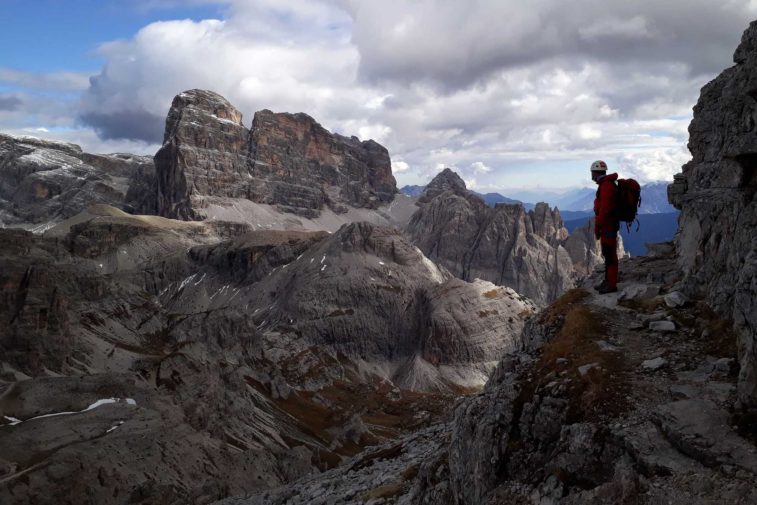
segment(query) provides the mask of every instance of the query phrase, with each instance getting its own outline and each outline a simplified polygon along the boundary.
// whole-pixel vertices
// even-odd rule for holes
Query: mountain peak
[[[467,196],[469,193],[463,180],[458,174],[449,168],[445,168],[440,173],[436,175],[426,187],[418,202],[424,203],[447,191],[451,191],[459,196]]]

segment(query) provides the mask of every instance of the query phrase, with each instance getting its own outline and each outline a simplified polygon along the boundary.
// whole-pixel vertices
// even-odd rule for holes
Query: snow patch
[[[422,262],[428,271],[432,280],[438,284],[443,283],[444,279],[436,264],[423,255],[422,258]]]
[[[180,285],[179,290],[183,289],[195,276],[197,274],[193,274],[183,280]]]
[[[34,417],[23,421],[5,416],[6,419],[11,420],[10,425],[15,425],[23,422],[27,422],[38,419],[68,415],[73,415],[83,413],[97,408],[103,405],[117,403],[125,403],[129,405],[136,406],[137,404],[135,400],[130,398],[120,399],[122,398],[108,398],[104,399],[100,399],[91,404],[86,408],[80,411],[51,413]]]

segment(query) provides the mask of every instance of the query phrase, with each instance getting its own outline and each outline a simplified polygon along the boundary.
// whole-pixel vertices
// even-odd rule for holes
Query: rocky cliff
[[[41,230],[81,212],[91,205],[101,203],[113,205],[129,212],[154,213],[155,209],[154,195],[155,177],[153,163],[151,158],[126,154],[98,155],[84,153],[78,145],[60,142],[42,140],[32,137],[19,137],[0,134],[0,226],[17,226]]]
[[[576,279],[592,271],[601,260],[593,233],[582,230],[569,237],[558,211],[541,202],[531,211],[526,211],[521,204],[498,204],[494,207],[487,206],[480,197],[467,190],[464,181],[450,169],[445,169],[432,180],[418,200],[419,208],[411,218],[407,231],[413,242],[430,258],[438,262],[458,277],[468,280],[479,278],[510,287],[540,304],[544,305],[575,285]],[[624,254],[621,243],[619,254]]]
[[[689,130],[690,135],[689,146],[693,159],[685,165],[669,189],[669,199],[681,212],[676,242],[680,266],[686,274],[686,286],[689,292],[704,295],[723,314],[734,321],[740,333],[740,365],[739,400],[744,407],[757,408],[757,240],[757,110],[757,21],[746,30],[734,55],[735,66],[727,69],[702,89]]]
[[[387,149],[372,140],[364,141],[331,133],[306,114],[275,113],[265,110],[255,113],[250,131],[243,125],[241,113],[222,97],[210,91],[190,90],[176,96],[168,114],[163,146],[154,157],[158,179],[157,196],[159,215],[184,219],[201,219],[208,216],[204,209],[209,203],[233,206],[235,199],[274,206],[280,210],[308,217],[317,217],[325,206],[336,213],[345,213],[351,208],[374,208],[392,201],[397,190]]]
[[[502,353],[514,348],[525,320],[534,306],[513,291],[482,281],[467,284],[439,268],[394,230],[361,222],[345,226],[333,234],[322,232],[252,231],[249,224],[181,221],[155,216],[134,216],[100,204],[53,227],[41,235],[13,229],[0,230],[0,445],[0,502],[21,504],[78,503],[84,495],[99,503],[207,503],[215,499],[281,485],[307,473],[332,467],[363,449],[427,425],[447,410],[457,394],[483,385]]]

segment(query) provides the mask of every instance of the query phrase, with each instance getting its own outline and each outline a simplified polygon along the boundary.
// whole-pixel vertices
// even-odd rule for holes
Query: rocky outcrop
[[[99,203],[109,204],[130,212],[154,213],[155,209],[154,197],[155,175],[151,158],[126,154],[96,155],[84,153],[78,145],[42,140],[32,137],[22,137],[0,134],[0,226],[23,227],[29,229],[44,230],[57,222],[78,214],[91,205]]]
[[[626,274],[619,294],[595,295],[581,289],[571,290],[528,322],[519,340],[519,350],[504,357],[483,392],[460,401],[451,420],[358,455],[343,466],[321,475],[310,476],[280,490],[225,500],[224,505],[299,505],[340,501],[347,504],[382,502],[412,504],[467,505],[511,503],[565,504],[650,503],[750,503],[757,499],[757,452],[747,423],[739,423],[728,410],[736,392],[735,333],[699,300],[688,300],[682,305],[668,304],[681,293],[664,291],[682,278],[672,255],[662,255],[622,261],[621,268]],[[713,345],[708,333],[718,326],[721,344]],[[655,325],[661,319],[675,328],[662,334]],[[595,277],[587,279],[587,286],[597,282]]]
[[[279,210],[307,217],[317,217],[325,206],[337,213],[347,212],[350,207],[373,209],[392,200],[397,191],[387,150],[373,140],[363,141],[331,133],[306,114],[274,113],[266,109],[256,113],[250,130],[243,126],[241,113],[222,97],[210,91],[190,90],[176,96],[167,117],[164,144],[154,158],[158,179],[158,211],[161,215],[183,219],[201,219],[206,217],[203,208],[210,202],[232,204],[235,199],[276,206]]]
[[[134,216],[101,204],[36,235],[23,230],[0,230],[0,325],[0,498],[3,503],[47,504],[90,496],[99,503],[209,502],[231,494],[248,493],[281,485],[312,471],[329,469],[362,449],[426,426],[445,413],[458,393],[482,386],[502,354],[513,347],[533,305],[511,290],[482,281],[467,284],[434,265],[395,230],[360,222],[343,227],[335,234],[279,231],[251,231],[248,224],[172,220],[156,216]]]
[[[157,210],[159,215],[182,219],[192,219],[196,217],[190,195],[216,195],[237,198],[244,197],[248,192],[248,153],[249,131],[242,125],[242,114],[221,96],[208,91],[194,90],[176,95],[167,116],[163,145],[154,157],[157,177]]]
[[[703,88],[689,130],[690,135],[689,146],[693,159],[685,165],[669,189],[669,199],[681,212],[676,240],[680,266],[687,275],[686,286],[689,292],[704,295],[723,314],[734,321],[740,332],[740,365],[739,400],[744,407],[757,408],[757,243],[754,238],[757,231],[757,99],[757,22],[753,22],[743,35],[741,43],[734,55],[735,66],[727,69]]]
[[[406,229],[413,242],[430,258],[438,262],[455,275],[466,280],[478,278],[509,287],[543,306],[574,285],[578,273],[583,274],[592,270],[597,262],[596,243],[593,237],[580,232],[570,239],[568,245],[572,254],[566,248],[568,234],[557,209],[550,209],[547,204],[540,203],[531,211],[526,211],[521,204],[498,204],[493,208],[486,205],[482,199],[468,190],[460,177],[448,168],[433,179],[418,200],[419,207]]]

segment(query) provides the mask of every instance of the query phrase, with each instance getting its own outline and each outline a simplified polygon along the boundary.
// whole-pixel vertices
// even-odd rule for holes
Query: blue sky
[[[96,73],[105,61],[97,55],[96,50],[100,44],[117,39],[132,37],[139,29],[153,22],[185,18],[196,20],[222,17],[222,7],[217,4],[192,4],[188,2],[153,3],[130,0],[1,0],[0,29],[4,49],[0,54],[0,67],[7,67],[30,72],[85,71]]]
[[[473,189],[484,192],[523,188],[561,189],[590,184],[587,168],[594,159],[605,159],[612,168],[645,182],[670,179],[689,158],[687,127],[701,87],[729,65],[743,29],[757,16],[757,3],[748,0],[708,1],[544,0],[535,4],[511,0],[452,2],[445,0],[227,0],[38,1],[0,0],[0,132],[72,141],[93,152],[155,153],[161,141],[163,124],[173,96],[196,86],[221,93],[242,112],[248,126],[256,109],[308,113],[332,131],[377,140],[389,149],[399,184],[424,184],[444,167],[453,167]]]

